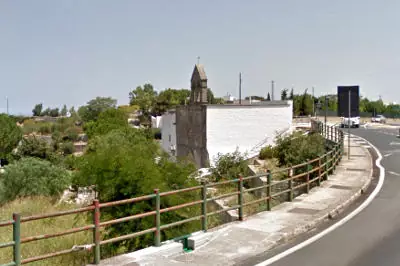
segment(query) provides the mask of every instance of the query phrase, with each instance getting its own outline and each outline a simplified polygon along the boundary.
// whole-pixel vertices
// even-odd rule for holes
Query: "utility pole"
[[[6,96],[7,108],[7,115],[9,115],[9,103],[8,96]]]
[[[313,107],[313,115],[315,118],[316,113],[315,115],[315,104],[314,91],[314,87],[312,87],[312,93]]]
[[[348,160],[350,160],[350,133],[351,121],[350,117],[351,119],[351,91],[349,88],[348,97],[348,107],[349,111],[348,112]]]
[[[327,115],[328,103],[328,99],[326,93],[325,96],[325,106],[324,104],[325,114],[324,122],[326,125],[327,121]]]
[[[241,100],[242,102],[241,87],[242,80],[241,75],[241,71],[239,74],[239,105],[243,104],[242,103]]]
[[[197,59],[197,64],[199,65],[200,60],[200,56],[198,56]]]
[[[274,82],[272,79],[271,84],[271,101],[274,101]]]

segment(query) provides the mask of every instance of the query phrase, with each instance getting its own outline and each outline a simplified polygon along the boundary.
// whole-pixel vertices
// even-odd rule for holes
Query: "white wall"
[[[162,126],[162,116],[157,116],[155,117],[151,116],[152,128],[161,128]]]
[[[210,162],[213,162],[218,152],[223,153],[229,153],[235,151],[237,146],[240,152],[248,152],[249,157],[257,155],[261,148],[269,144],[273,144],[277,131],[283,131],[290,130],[292,121],[292,102],[289,100],[287,105],[279,104],[242,106],[226,105],[211,105],[207,106],[207,148],[209,155]]]
[[[176,150],[176,124],[175,126],[176,121],[176,117],[175,112],[168,112],[162,115],[161,132],[162,136],[161,145],[163,149],[167,152],[171,154],[171,147],[175,147]]]

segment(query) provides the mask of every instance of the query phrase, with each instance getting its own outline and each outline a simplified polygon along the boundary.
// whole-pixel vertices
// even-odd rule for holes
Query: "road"
[[[272,264],[274,266],[298,266],[302,265],[311,266],[340,266],[344,265],[355,266],[400,266],[400,210],[400,139],[396,137],[398,129],[353,129],[351,134],[355,134],[366,139],[379,149],[383,157],[381,164],[385,169],[385,181],[380,192],[370,205],[355,217],[339,228],[311,244]],[[279,248],[271,254],[266,253],[263,258],[259,257],[253,261],[247,261],[246,265],[253,265],[269,258],[275,254],[283,251],[303,241],[314,233],[301,237],[304,239],[298,239]],[[320,228],[314,234],[324,229]]]

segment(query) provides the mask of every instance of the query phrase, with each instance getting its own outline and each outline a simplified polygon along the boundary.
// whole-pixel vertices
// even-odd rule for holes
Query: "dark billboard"
[[[349,96],[350,98],[351,117],[358,117],[360,116],[359,107],[359,86],[339,86],[337,87],[338,93],[337,91],[338,97],[338,116],[341,117],[349,117]]]

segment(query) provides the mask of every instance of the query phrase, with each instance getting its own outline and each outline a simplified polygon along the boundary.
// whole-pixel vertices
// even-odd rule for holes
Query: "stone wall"
[[[177,157],[186,157],[193,161],[199,168],[208,167],[209,161],[208,162],[207,141],[207,132],[206,128],[207,124],[207,105],[188,105],[186,106],[180,106],[176,108],[176,133]]]

